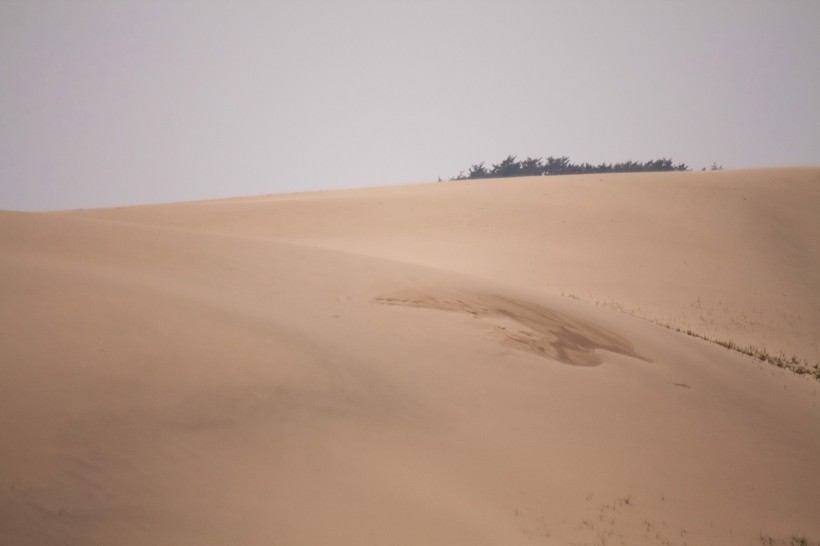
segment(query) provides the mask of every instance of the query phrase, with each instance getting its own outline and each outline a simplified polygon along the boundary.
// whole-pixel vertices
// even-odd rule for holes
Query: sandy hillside
[[[707,545],[790,544],[794,535],[820,542],[820,383],[657,325],[652,320],[811,362],[820,362],[820,168],[691,173],[589,176],[459,182],[111,209],[31,214],[0,211],[0,543],[14,545],[270,544]]]

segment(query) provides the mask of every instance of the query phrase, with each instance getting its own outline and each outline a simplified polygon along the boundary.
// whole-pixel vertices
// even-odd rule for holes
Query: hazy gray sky
[[[478,161],[496,162],[511,153],[523,156],[568,155],[575,161],[647,160],[665,156],[699,169],[714,161],[732,167],[820,164],[820,3],[816,1],[552,1],[542,0],[334,1],[78,0],[74,1],[0,0],[0,208],[26,210],[90,207],[425,181],[448,177]]]

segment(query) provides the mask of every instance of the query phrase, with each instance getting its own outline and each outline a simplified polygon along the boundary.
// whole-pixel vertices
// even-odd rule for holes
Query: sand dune
[[[667,544],[788,544],[794,534],[820,542],[820,383],[654,324],[650,319],[814,362],[820,361],[820,219],[820,168],[593,176],[463,182],[41,214],[0,212],[0,535],[2,544]]]

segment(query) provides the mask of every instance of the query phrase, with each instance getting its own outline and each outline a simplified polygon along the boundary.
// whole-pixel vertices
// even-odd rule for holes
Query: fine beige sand
[[[332,545],[784,545],[804,536],[810,545],[820,542],[820,382],[658,325],[662,323],[816,364],[820,359],[820,168],[602,175],[470,181],[69,212],[0,214],[0,545]]]

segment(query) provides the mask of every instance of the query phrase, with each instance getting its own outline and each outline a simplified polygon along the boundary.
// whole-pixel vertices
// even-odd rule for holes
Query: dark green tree
[[[520,163],[519,174],[522,176],[539,176],[544,174],[544,168],[542,160],[539,158],[532,158],[528,157]]]
[[[492,177],[512,177],[520,175],[521,164],[516,161],[516,156],[510,155],[498,164],[493,165],[492,169],[490,172]]]

